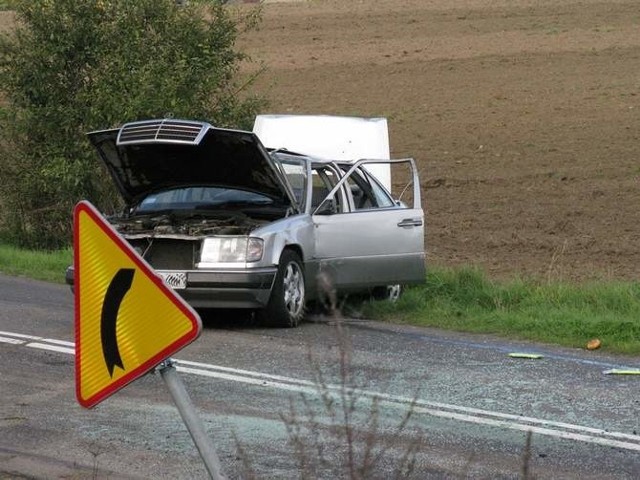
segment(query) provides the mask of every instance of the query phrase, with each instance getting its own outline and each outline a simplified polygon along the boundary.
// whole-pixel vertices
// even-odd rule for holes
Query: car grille
[[[128,123],[123,126],[120,131],[117,140],[117,145],[135,144],[153,142],[198,144],[206,132],[210,125],[202,122],[193,122],[178,120],[166,120],[158,120]]]
[[[165,239],[156,238],[150,243],[144,239],[129,240],[129,242],[155,270],[192,270],[200,254],[200,242],[187,240]]]

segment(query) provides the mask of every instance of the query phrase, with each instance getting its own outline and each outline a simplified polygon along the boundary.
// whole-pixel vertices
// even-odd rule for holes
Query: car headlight
[[[263,240],[259,238],[247,237],[207,237],[203,241],[200,258],[200,263],[222,263],[245,262],[255,262],[262,259],[263,251]]]

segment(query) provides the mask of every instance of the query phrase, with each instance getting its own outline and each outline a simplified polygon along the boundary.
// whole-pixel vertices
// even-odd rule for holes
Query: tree
[[[85,132],[117,126],[127,121],[169,116],[202,119],[220,126],[248,127],[262,101],[245,93],[247,83],[240,85],[238,71],[241,61],[247,57],[234,47],[239,29],[256,21],[256,11],[244,17],[235,17],[223,3],[214,1],[179,4],[172,0],[15,0],[17,26],[13,32],[0,38],[0,87],[9,103],[0,116],[0,174],[3,235],[14,243],[35,248],[54,248],[68,244],[70,239],[72,206],[81,199],[88,199],[104,209],[113,208],[115,196],[111,184],[85,137]]]

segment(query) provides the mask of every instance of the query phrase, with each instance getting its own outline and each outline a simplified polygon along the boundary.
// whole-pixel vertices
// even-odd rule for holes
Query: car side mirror
[[[326,198],[321,204],[317,210],[315,211],[315,215],[331,215],[337,213],[337,210],[334,198]]]

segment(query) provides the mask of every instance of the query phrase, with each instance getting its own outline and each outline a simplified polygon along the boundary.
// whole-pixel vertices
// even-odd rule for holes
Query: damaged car
[[[425,276],[424,223],[417,170],[413,159],[385,160],[331,161],[285,150],[266,149],[255,133],[215,127],[205,122],[168,119],[127,123],[120,128],[89,133],[88,137],[98,152],[126,205],[125,211],[107,218],[113,226],[176,292],[195,308],[232,308],[253,309],[265,325],[294,328],[304,318],[306,304],[332,292],[374,291],[394,297],[400,285],[422,282]],[[404,164],[409,166],[412,202],[408,205],[394,198],[367,166],[381,164]],[[67,271],[67,282],[73,286],[73,267]]]

